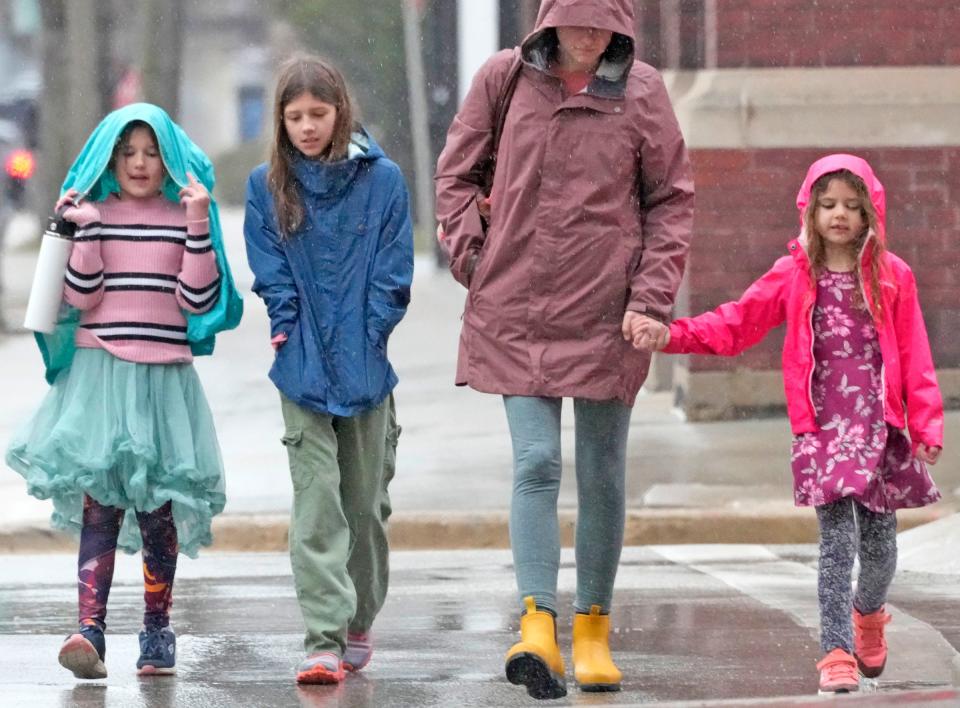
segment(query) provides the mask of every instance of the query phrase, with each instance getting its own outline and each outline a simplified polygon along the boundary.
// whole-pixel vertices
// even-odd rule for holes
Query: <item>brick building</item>
[[[960,255],[957,248],[960,226],[960,12],[945,0],[849,0],[827,3],[804,0],[636,0],[640,58],[663,70],[691,152],[698,194],[695,237],[678,314],[699,313],[736,297],[780,255],[799,230],[794,198],[807,166],[823,153],[853,151],[869,160],[887,187],[889,247],[913,266],[947,405],[960,406]],[[678,401],[692,420],[784,411],[779,362],[782,328],[741,357],[667,357],[658,362],[652,382],[674,386]],[[532,23],[538,1],[509,2],[514,21]]]
[[[960,15],[949,3],[936,0],[851,0],[841,3],[813,3],[803,0],[701,0],[659,4],[681,11],[668,23],[677,33],[671,37],[660,34],[658,60],[681,70],[670,75],[672,90],[691,150],[697,188],[696,238],[688,268],[685,303],[690,313],[699,313],[737,295],[779,255],[798,228],[794,197],[807,165],[826,152],[852,151],[870,160],[887,189],[889,246],[913,266],[944,394],[951,406],[960,403],[960,312],[956,299],[960,261],[954,246],[960,233],[960,41]],[[691,357],[677,368],[674,384],[685,411],[693,418],[731,417],[747,411],[782,410],[783,400],[779,364],[782,330],[748,353],[733,359]],[[645,20],[657,3],[643,3]],[[646,28],[665,25],[662,14]]]

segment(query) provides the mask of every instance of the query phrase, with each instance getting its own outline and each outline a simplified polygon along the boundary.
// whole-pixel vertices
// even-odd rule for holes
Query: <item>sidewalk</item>
[[[407,317],[390,340],[390,355],[402,380],[396,392],[399,419],[403,429],[398,454],[398,472],[390,490],[395,511],[390,531],[394,548],[506,548],[512,453],[500,398],[452,386],[464,292],[427,260],[418,261],[412,303]],[[642,394],[633,413],[628,454],[626,544],[671,543],[804,543],[817,537],[813,512],[792,506],[789,461],[789,429],[785,418],[712,423],[686,423],[672,409],[669,393]],[[271,361],[265,308],[249,291],[252,277],[245,264],[241,232],[242,212],[228,209],[223,215],[229,255],[239,288],[245,297],[245,314],[239,329],[219,335],[215,355],[195,362],[216,418],[226,468],[228,505],[215,524],[216,549],[225,550],[284,550],[291,493],[285,453],[279,442],[282,430],[277,394],[266,376]],[[39,356],[30,335],[0,335],[3,401],[0,407],[0,445],[5,449],[9,436],[35,408],[46,390]],[[21,477],[5,467],[0,470],[0,492],[6,503],[0,526],[0,551],[68,550],[72,543],[48,531],[49,504],[27,497]],[[33,270],[34,252],[23,244],[34,231],[23,221],[11,237],[3,260],[7,321],[20,323]],[[933,507],[899,514],[902,529],[953,513],[960,487],[960,451],[949,445],[934,471],[945,500]],[[566,541],[572,538],[576,503],[573,467],[572,410],[564,409],[564,477],[559,501]],[[960,411],[947,415],[947,440],[960,440]]]

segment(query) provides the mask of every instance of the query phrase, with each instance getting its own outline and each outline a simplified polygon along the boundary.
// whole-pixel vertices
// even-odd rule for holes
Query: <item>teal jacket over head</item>
[[[211,193],[209,213],[210,236],[221,277],[220,299],[212,309],[202,314],[186,314],[188,339],[194,356],[212,354],[216,332],[236,327],[242,316],[243,303],[234,283],[224,250],[222,231],[217,204],[212,196],[215,180],[212,162],[161,107],[145,103],[135,103],[109,113],[93,131],[68,172],[61,188],[61,194],[72,188],[77,190],[86,199],[99,202],[120,191],[115,175],[109,168],[110,157],[125,126],[134,121],[143,121],[153,128],[166,172],[161,192],[173,202],[179,202],[179,191],[188,184],[187,173],[193,174]],[[44,360],[47,381],[52,383],[58,373],[70,365],[75,351],[74,335],[79,319],[79,311],[69,308],[52,334],[35,333]]]

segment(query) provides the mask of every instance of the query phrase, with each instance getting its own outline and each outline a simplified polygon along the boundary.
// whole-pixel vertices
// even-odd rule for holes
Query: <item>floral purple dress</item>
[[[857,284],[855,274],[826,271],[818,280],[817,297],[813,318],[815,368],[812,383],[812,396],[820,431],[795,436],[792,447],[792,465],[795,501],[798,506],[819,506],[850,496],[873,512],[889,513],[901,508],[925,506],[941,498],[924,463],[913,456],[910,441],[904,432],[884,422],[882,397],[883,365],[876,329],[868,312],[854,300]]]

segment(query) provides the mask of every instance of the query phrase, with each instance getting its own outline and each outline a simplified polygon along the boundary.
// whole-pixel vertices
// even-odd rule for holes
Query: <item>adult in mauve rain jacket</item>
[[[620,333],[625,311],[630,310],[668,322],[682,275],[692,230],[693,185],[684,142],[661,77],[655,69],[635,59],[633,3],[629,0],[544,0],[534,30],[521,45],[522,71],[509,107],[498,151],[489,226],[485,231],[476,200],[480,190],[469,175],[491,150],[495,103],[515,55],[513,50],[500,51],[481,67],[451,127],[437,167],[437,211],[453,276],[470,289],[463,320],[456,382],[484,392],[531,396],[618,399],[631,406],[649,368],[649,355],[633,349]],[[587,89],[565,98],[559,80],[548,67],[556,41],[549,27],[584,26],[613,31],[613,39]]]
[[[778,259],[770,270],[748,288],[738,301],[728,303],[698,317],[675,320],[670,327],[670,341],[664,351],[727,355],[732,357],[758,342],[773,328],[786,321],[782,361],[787,408],[793,434],[818,431],[811,395],[811,379],[814,369],[811,313],[817,296],[803,239],[795,239],[788,244],[789,254]],[[907,264],[894,254],[885,252],[881,277],[883,299],[881,320],[875,323],[884,367],[884,421],[899,429],[907,427],[915,454],[920,442],[930,447],[943,447],[943,408],[913,273]],[[866,183],[881,229],[872,237],[885,240],[885,191],[867,162],[856,156],[835,153],[817,161],[810,167],[796,199],[801,215],[809,202],[812,185],[823,175],[843,169],[853,172]],[[870,283],[872,239],[868,238],[861,254],[862,281]],[[873,310],[870,288],[863,288],[863,296]]]
[[[573,638],[574,674],[582,690],[618,690],[622,676],[609,652],[609,614],[623,537],[625,457],[630,410],[649,368],[649,355],[634,349],[621,334],[628,319],[647,317],[668,322],[682,275],[692,228],[693,188],[685,146],[662,80],[654,69],[636,60],[632,0],[543,0],[535,28],[518,49],[497,53],[481,67],[450,129],[437,168],[437,212],[452,273],[468,290],[455,383],[503,396],[514,449],[514,477],[510,532],[518,590],[523,607],[520,641],[507,651],[504,669],[509,682],[524,685],[533,698],[558,698],[566,694],[565,670],[555,631],[560,550],[556,508],[561,474],[560,443],[561,398],[574,398],[578,508]],[[499,99],[519,57],[520,70],[500,136],[488,224],[481,216],[478,172],[491,155]]]

